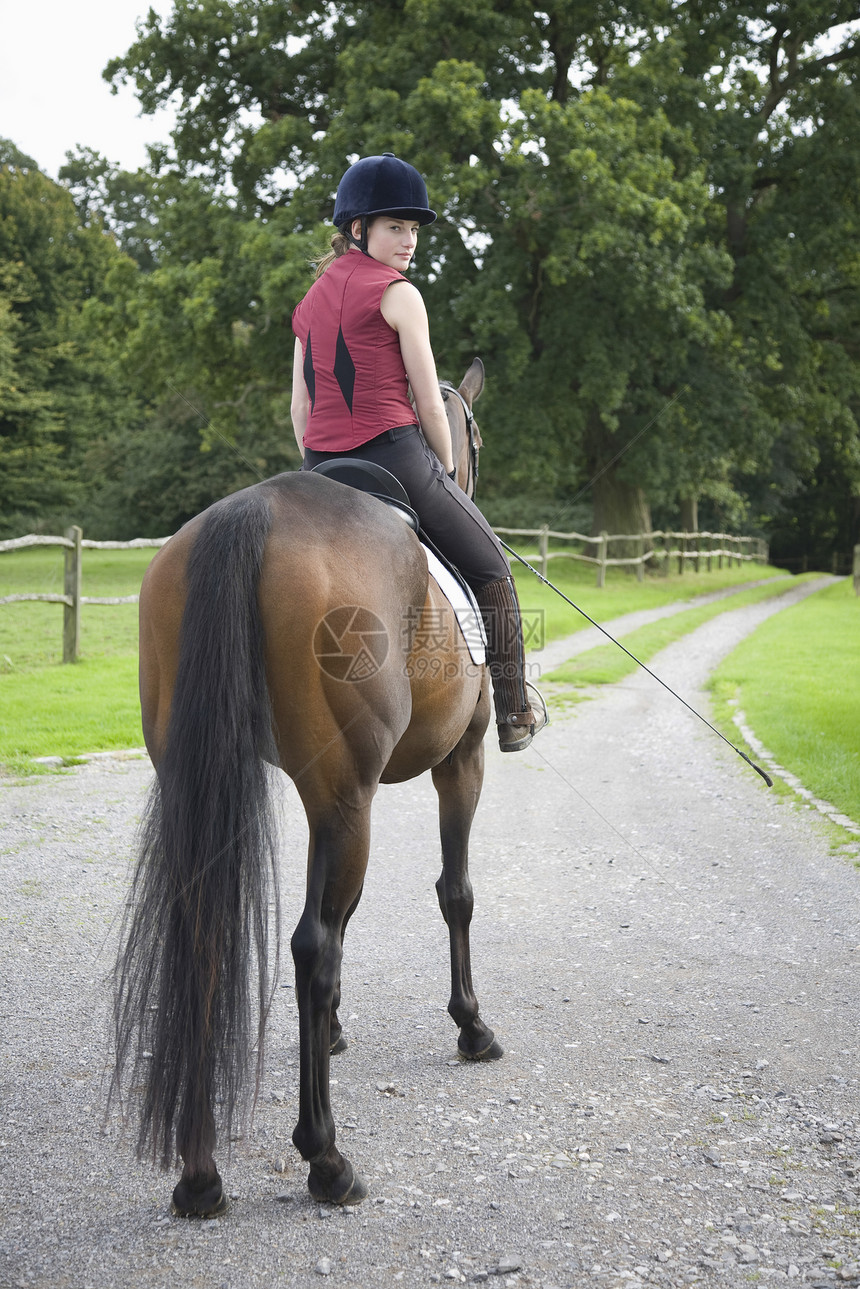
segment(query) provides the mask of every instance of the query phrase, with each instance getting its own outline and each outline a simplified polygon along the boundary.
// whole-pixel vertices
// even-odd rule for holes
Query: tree
[[[116,397],[97,355],[90,350],[80,321],[83,309],[102,294],[105,277],[119,254],[112,240],[99,229],[81,227],[68,192],[45,176],[12,143],[0,140],[0,516],[5,533],[65,516],[83,493],[84,483],[80,469],[84,443],[117,408]]]
[[[87,464],[100,482],[83,511],[89,524],[117,535],[161,534],[172,531],[219,496],[298,463],[288,414],[291,344],[283,342],[290,320],[277,291],[283,273],[306,274],[309,248],[283,250],[290,233],[271,220],[266,226],[237,218],[235,204],[196,176],[160,167],[155,153],[151,169],[125,173],[88,149],[70,156],[60,175],[68,184],[83,224],[106,221],[127,257],[116,264],[108,280],[111,300],[89,308],[87,329],[116,372],[122,372],[143,409],[139,424],[95,442]]]
[[[830,426],[855,439],[857,284],[852,257],[858,170],[856,5],[812,1],[727,6],[721,2],[558,0],[537,11],[514,0],[389,0],[376,4],[296,4],[283,0],[178,0],[168,20],[150,13],[134,46],[106,72],[114,80],[133,80],[146,111],[173,97],[180,104],[174,154],[155,166],[161,192],[182,194],[159,210],[159,265],[146,285],[146,315],[138,311],[142,351],[213,396],[225,434],[235,432],[233,404],[257,390],[260,416],[288,378],[289,312],[308,283],[303,266],[331,211],[335,183],[350,156],[392,149],[424,170],[442,218],[423,236],[418,274],[431,311],[441,367],[455,372],[477,351],[487,364],[485,481],[498,493],[546,490],[563,499],[594,479],[595,526],[633,532],[648,524],[649,506],[693,508],[698,499],[745,516],[741,489],[763,469],[774,481],[764,514],[746,504],[747,523],[773,515],[815,460]]]

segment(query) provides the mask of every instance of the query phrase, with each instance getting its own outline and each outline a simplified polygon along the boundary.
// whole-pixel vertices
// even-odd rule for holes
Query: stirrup
[[[530,745],[535,734],[548,724],[548,715],[545,701],[537,689],[526,682],[526,695],[530,706],[523,712],[509,714],[506,718],[497,721],[500,750],[504,753],[524,750]]]
[[[525,685],[527,699],[535,718],[533,732],[537,733],[550,723],[546,701],[536,687],[527,681]]]

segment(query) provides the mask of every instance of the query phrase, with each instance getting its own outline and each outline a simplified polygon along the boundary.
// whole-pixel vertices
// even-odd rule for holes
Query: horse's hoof
[[[348,1042],[345,1036],[341,1033],[331,1046],[330,1051],[331,1055],[339,1054],[347,1050],[348,1046]]]
[[[482,1049],[477,1051],[464,1042],[462,1035],[458,1041],[458,1054],[462,1059],[474,1062],[481,1062],[497,1060],[503,1057],[504,1051],[498,1041],[493,1037],[488,1045]]]
[[[179,1217],[197,1217],[206,1219],[219,1217],[227,1211],[228,1203],[224,1194],[220,1177],[214,1182],[208,1184],[200,1190],[191,1187],[182,1178],[173,1191],[171,1209],[173,1215]]]
[[[362,1202],[367,1196],[368,1190],[361,1178],[356,1174],[348,1161],[344,1161],[345,1165],[343,1172],[333,1179],[327,1180],[315,1172],[312,1165],[308,1179],[308,1187],[311,1195],[317,1202],[345,1205],[353,1205]]]

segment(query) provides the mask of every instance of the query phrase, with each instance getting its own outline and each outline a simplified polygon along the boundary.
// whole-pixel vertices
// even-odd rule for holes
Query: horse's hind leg
[[[343,1031],[337,1012],[341,1001],[341,983],[340,972],[338,975],[332,1005],[330,1025],[330,1055],[339,1054],[347,1050],[348,1043]],[[358,906],[361,896],[360,890],[344,918],[341,936],[341,949],[343,948],[346,926]]]
[[[438,793],[443,866],[436,888],[441,910],[449,931],[452,989],[448,1012],[460,1029],[457,1049],[464,1058],[472,1060],[488,1060],[500,1058],[504,1052],[480,1016],[471,976],[469,932],[473,909],[473,895],[468,873],[468,845],[470,830],[483,782],[483,735],[487,722],[476,718],[466,732],[450,757],[432,770],[432,777]]]
[[[348,809],[342,799],[329,807],[324,819],[315,821],[309,811],[310,847],[307,896],[304,910],[291,941],[295,967],[300,1029],[300,1109],[292,1141],[310,1166],[308,1184],[314,1199],[341,1204],[357,1203],[366,1196],[367,1188],[335,1146],[335,1127],[330,1105],[329,1064],[337,1002],[339,998],[343,932],[347,920],[358,903],[365,873],[370,839],[370,801]]]

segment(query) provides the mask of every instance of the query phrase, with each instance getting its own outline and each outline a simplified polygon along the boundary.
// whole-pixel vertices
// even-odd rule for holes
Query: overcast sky
[[[173,121],[169,112],[141,118],[135,96],[129,88],[114,96],[100,74],[110,59],[125,53],[135,39],[135,21],[152,7],[163,16],[172,10],[172,0],[0,0],[0,137],[9,138],[54,179],[67,151],[80,143],[133,170],[146,162],[145,144],[166,141]]]

